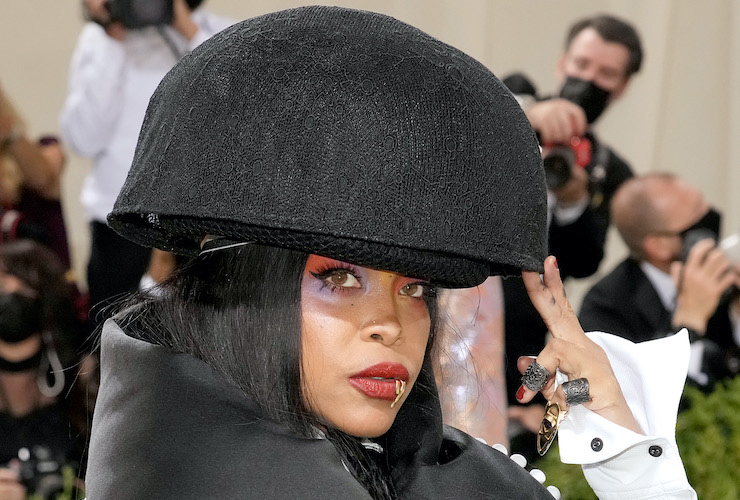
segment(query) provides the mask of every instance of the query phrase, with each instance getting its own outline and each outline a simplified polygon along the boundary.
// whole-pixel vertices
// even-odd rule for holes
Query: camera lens
[[[570,179],[572,175],[571,171],[575,159],[572,150],[566,147],[559,146],[552,149],[543,159],[543,164],[545,172],[546,182],[548,189],[553,190],[560,188]]]

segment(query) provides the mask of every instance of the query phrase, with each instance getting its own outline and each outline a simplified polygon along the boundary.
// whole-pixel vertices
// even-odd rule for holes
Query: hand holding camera
[[[567,208],[579,205],[583,203],[588,203],[590,195],[589,192],[589,184],[590,180],[589,175],[585,168],[576,167],[571,169],[569,177],[561,184],[557,187],[551,189],[556,197],[558,206],[562,208]]]
[[[592,143],[587,137],[573,137],[564,144],[545,144],[543,151],[543,164],[547,186],[556,196],[560,205],[565,206],[574,205],[588,198],[589,176],[585,168],[590,165],[592,158]]]
[[[16,471],[9,468],[0,468],[0,500],[25,500],[26,496],[26,489],[19,481],[18,474]]]
[[[563,98],[555,98],[533,103],[526,111],[526,115],[533,127],[539,134],[542,144],[561,143],[567,143],[574,137],[582,137],[585,133],[588,125],[585,112],[579,105]]]
[[[723,249],[717,246],[715,241],[710,238],[705,238],[692,245],[684,263],[677,261],[672,264],[671,271],[674,280],[677,284],[678,294],[676,306],[672,321],[674,325],[691,328],[701,335],[705,333],[707,322],[714,313],[724,292],[738,281],[738,274],[736,265],[732,263]]]
[[[109,0],[83,0],[83,7],[85,18],[98,24],[104,28],[107,35],[112,38],[119,41],[124,41],[126,34],[126,28],[120,19],[115,19],[109,7]]]
[[[543,146],[543,161],[548,189],[556,195],[559,204],[566,207],[578,204],[589,197],[589,176],[585,169],[591,162],[592,154],[592,145],[590,140],[584,136],[588,125],[584,110],[578,105],[563,98],[555,98],[535,103],[526,110],[528,119],[538,133],[540,141]]]
[[[195,1],[188,2],[184,0],[83,0],[86,17],[104,27],[108,35],[119,41],[124,40],[127,30],[144,28],[150,26],[160,26],[169,24],[182,35],[190,41],[199,29],[191,17],[191,5],[196,6],[201,2]]]

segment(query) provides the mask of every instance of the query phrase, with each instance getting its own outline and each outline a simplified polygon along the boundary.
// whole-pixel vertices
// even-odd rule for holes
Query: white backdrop
[[[554,90],[555,62],[561,51],[566,28],[575,18],[603,11],[632,21],[642,36],[646,55],[643,70],[636,76],[623,99],[608,110],[599,123],[600,136],[622,154],[639,173],[662,169],[676,172],[699,187],[724,214],[724,232],[740,230],[740,198],[734,194],[740,186],[740,36],[740,3],[733,0],[712,0],[704,3],[690,0],[539,0],[337,0],[333,2],[286,0],[207,0],[204,5],[214,12],[242,19],[274,10],[317,3],[373,10],[395,16],[473,55],[500,76],[516,70],[529,74],[544,92]],[[80,2],[69,0],[0,0],[0,52],[3,58],[0,82],[27,120],[31,133],[57,132],[57,116],[65,95],[67,67],[82,22]],[[72,154],[64,178],[63,198],[74,262],[80,280],[84,274],[88,242],[86,221],[78,200],[81,180],[89,169],[89,162]],[[626,251],[612,234],[606,259],[599,273],[611,267]],[[574,284],[571,296],[577,303],[584,284]]]

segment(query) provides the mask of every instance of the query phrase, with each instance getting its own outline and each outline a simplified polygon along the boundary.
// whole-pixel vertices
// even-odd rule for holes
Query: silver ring
[[[535,360],[533,360],[524,373],[522,377],[522,383],[525,385],[531,390],[536,392],[541,390],[546,385],[547,381],[550,377],[550,372]]]
[[[562,386],[565,396],[567,405],[571,406],[591,401],[591,398],[589,394],[589,384],[587,378],[580,378],[570,381],[564,382]]]

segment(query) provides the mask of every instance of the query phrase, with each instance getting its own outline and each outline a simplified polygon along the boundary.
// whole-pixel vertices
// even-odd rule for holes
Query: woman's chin
[[[331,420],[332,426],[338,429],[346,434],[360,438],[376,438],[386,433],[392,425],[396,417],[399,407],[392,408],[358,408],[351,412],[348,412]]]

